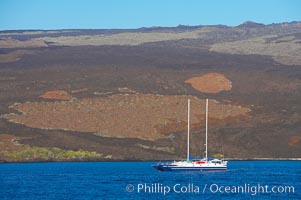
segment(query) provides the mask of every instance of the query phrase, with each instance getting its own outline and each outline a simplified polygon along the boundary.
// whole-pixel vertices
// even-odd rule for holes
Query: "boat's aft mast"
[[[208,142],[208,99],[206,99],[206,144],[205,142],[206,148],[206,155],[205,160],[208,161],[208,144],[207,146]]]
[[[187,118],[188,117],[187,132],[187,160],[189,160],[189,154],[190,144],[189,146],[190,142],[190,99],[188,99],[188,114]]]

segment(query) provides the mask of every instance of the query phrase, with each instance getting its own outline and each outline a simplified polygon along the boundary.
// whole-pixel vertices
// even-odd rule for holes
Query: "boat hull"
[[[167,165],[163,165],[160,164],[152,166],[159,171],[225,171],[227,170],[227,166],[185,166]]]

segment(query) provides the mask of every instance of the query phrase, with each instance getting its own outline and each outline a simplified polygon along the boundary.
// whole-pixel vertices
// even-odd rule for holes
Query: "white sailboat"
[[[206,139],[205,143],[206,147],[205,154],[205,158],[201,159],[196,159],[190,160],[189,149],[190,151],[190,99],[188,99],[188,111],[187,138],[187,159],[182,161],[175,161],[167,163],[161,163],[161,162],[155,165],[152,166],[159,171],[223,171],[227,170],[227,161],[216,159],[210,160],[208,157],[208,104],[208,99],[206,99]]]

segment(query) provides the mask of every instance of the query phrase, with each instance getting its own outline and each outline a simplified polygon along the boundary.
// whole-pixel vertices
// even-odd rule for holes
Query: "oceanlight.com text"
[[[295,193],[295,187],[293,186],[278,186],[280,185],[275,186],[263,185],[259,184],[255,185],[246,184],[237,186],[233,186],[227,185],[227,186],[215,184],[211,184],[209,187],[209,191],[212,193],[216,193],[235,194],[249,194],[253,195],[262,194],[272,194],[291,193]],[[205,190],[207,189],[208,185],[205,185]]]
[[[279,185],[275,186],[263,184],[257,183],[259,184],[250,184],[246,183],[241,185],[232,185],[210,184],[199,185],[194,183],[181,184],[177,183],[173,185],[168,185],[160,183],[139,183],[134,185],[129,183],[126,187],[126,191],[130,193],[135,193],[140,194],[144,193],[151,194],[167,195],[172,193],[179,194],[202,194],[206,193],[217,194],[248,194],[253,196],[260,194],[290,194],[295,193],[295,187],[286,185]]]

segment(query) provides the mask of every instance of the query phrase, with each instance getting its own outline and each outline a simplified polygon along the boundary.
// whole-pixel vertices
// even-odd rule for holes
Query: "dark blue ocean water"
[[[152,162],[84,162],[62,163],[37,163],[15,164],[0,164],[0,199],[57,199],[158,199],[242,199],[301,199],[301,161],[229,161],[228,172],[158,172],[151,167]],[[289,191],[285,186],[292,186]],[[271,191],[274,186],[274,192]]]

